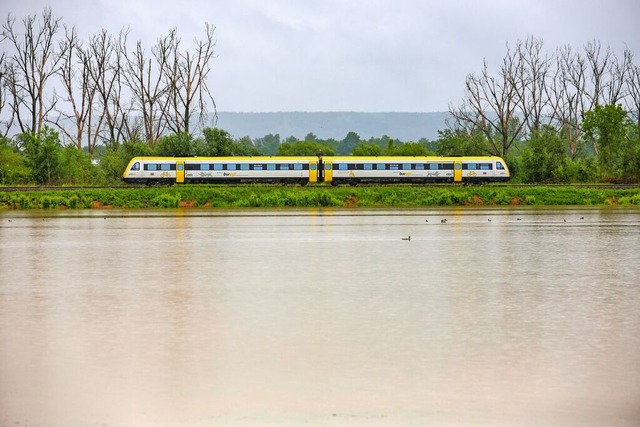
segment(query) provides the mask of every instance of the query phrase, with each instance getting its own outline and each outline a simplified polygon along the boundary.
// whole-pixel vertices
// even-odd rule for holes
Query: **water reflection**
[[[640,328],[637,250],[640,241],[639,210],[485,210],[454,209],[437,211],[139,211],[1,212],[0,221],[0,425],[96,426],[325,425],[595,425],[636,425],[640,417]]]

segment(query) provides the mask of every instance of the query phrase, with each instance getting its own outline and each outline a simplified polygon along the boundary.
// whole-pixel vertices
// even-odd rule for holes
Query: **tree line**
[[[215,55],[214,27],[206,23],[203,38],[194,40],[192,47],[185,47],[175,28],[171,29],[147,49],[140,41],[131,42],[127,27],[112,35],[105,28],[82,41],[75,26],[69,27],[46,7],[40,14],[32,14],[21,19],[9,14],[0,27],[0,39],[3,49],[0,58],[0,130],[5,137],[16,128],[21,133],[38,134],[47,124],[62,134],[66,142],[81,148],[85,145],[92,154],[98,145],[115,145],[128,141],[144,142],[153,147],[159,138],[166,133],[193,132],[193,126],[202,126],[210,107],[216,108],[209,89],[208,78]]]
[[[497,155],[505,157],[517,182],[640,181],[640,70],[627,48],[620,57],[596,40],[577,50],[568,45],[548,53],[541,39],[530,37],[506,48],[506,53],[496,71],[485,61],[480,72],[467,75],[463,100],[449,106],[450,122],[436,140],[402,141],[387,135],[366,140],[351,131],[341,140],[321,140],[310,132],[303,140],[277,135],[235,138],[205,121],[217,107],[209,89],[209,75],[215,55],[214,27],[206,23],[203,37],[185,48],[175,27],[149,47],[130,40],[128,28],[112,34],[103,29],[82,41],[75,27],[69,27],[49,9],[19,19],[9,14],[0,27],[0,183],[101,183],[118,180],[128,160],[135,155],[213,156],[246,155],[360,155]]]
[[[640,67],[634,63],[633,53],[626,48],[620,57],[609,47],[596,40],[590,41],[579,50],[566,45],[551,52],[545,50],[542,38],[529,37],[512,47],[507,44],[505,56],[495,71],[485,61],[480,72],[466,76],[464,97],[460,102],[449,107],[452,119],[449,129],[440,135],[459,148],[463,154],[485,152],[506,157],[519,171],[520,179],[533,182],[593,179],[638,181],[640,177]],[[596,176],[584,177],[585,171],[597,171]]]

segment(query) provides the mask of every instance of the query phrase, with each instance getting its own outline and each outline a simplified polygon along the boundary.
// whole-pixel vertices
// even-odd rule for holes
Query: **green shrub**
[[[151,201],[151,206],[158,208],[176,208],[180,206],[181,199],[179,195],[175,196],[165,193],[155,197]]]

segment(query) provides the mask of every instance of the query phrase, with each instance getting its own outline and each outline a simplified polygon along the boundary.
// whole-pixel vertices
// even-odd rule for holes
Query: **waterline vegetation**
[[[269,185],[219,186],[187,185],[171,187],[107,189],[88,189],[0,192],[0,209],[111,209],[188,208],[294,208],[317,207],[346,208],[409,208],[455,206],[640,206],[640,188],[586,188],[565,186],[551,187],[532,186],[528,187],[495,186],[471,187],[427,186],[423,187],[413,186],[330,187],[326,186],[294,187],[285,187]]]

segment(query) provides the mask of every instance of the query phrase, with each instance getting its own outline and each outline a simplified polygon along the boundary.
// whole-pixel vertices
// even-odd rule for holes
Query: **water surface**
[[[241,210],[0,212],[0,426],[286,426],[311,425],[346,426],[591,426],[640,424],[640,211],[619,209],[453,209],[449,210]]]

